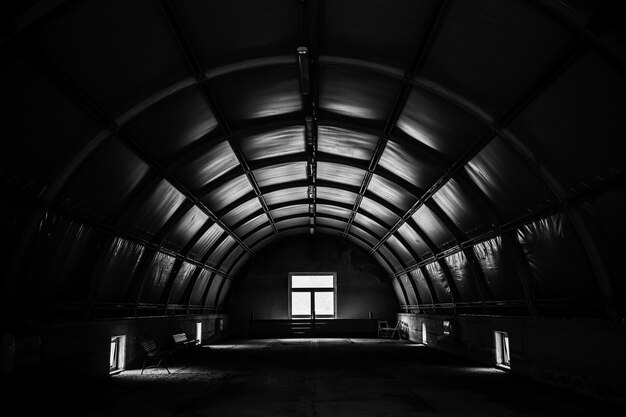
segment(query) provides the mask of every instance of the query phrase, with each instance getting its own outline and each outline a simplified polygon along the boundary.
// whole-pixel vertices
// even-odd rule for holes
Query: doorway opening
[[[336,315],[336,273],[289,273],[289,294],[288,298],[290,319],[334,319]]]

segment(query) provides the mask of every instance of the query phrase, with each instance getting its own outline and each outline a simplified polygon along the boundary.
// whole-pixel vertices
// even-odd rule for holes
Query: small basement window
[[[508,332],[496,331],[495,332],[496,361],[497,366],[505,368],[510,369],[510,356],[509,341]]]
[[[423,344],[427,344],[427,326],[425,322],[422,322],[422,342]]]
[[[201,322],[197,322],[196,325],[196,342],[197,344],[201,344],[202,342],[202,324]]]
[[[110,374],[118,373],[125,369],[125,355],[126,335],[121,335],[119,336],[115,336],[111,338],[110,353]]]

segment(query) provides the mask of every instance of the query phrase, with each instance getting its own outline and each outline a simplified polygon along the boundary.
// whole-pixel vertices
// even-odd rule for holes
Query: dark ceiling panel
[[[349,166],[336,163],[317,161],[317,178],[321,180],[325,180],[350,185],[356,187],[360,186],[366,173],[366,171]]]
[[[390,226],[394,225],[400,218],[399,216],[390,210],[386,207],[367,197],[363,197],[360,205],[360,209],[366,212]]]
[[[0,164],[9,177],[17,176],[28,182],[33,181],[42,188],[50,184],[53,179],[49,170],[57,163],[67,163],[66,157],[72,154],[74,147],[95,136],[100,129],[91,118],[72,102],[59,90],[21,61],[9,63],[4,58],[0,64],[0,98],[3,132],[3,138],[0,142]]]
[[[399,83],[395,80],[371,73],[341,68],[334,68],[320,67],[320,82],[319,103],[320,109],[337,114],[384,124],[391,110],[399,88]]]
[[[223,259],[232,246],[236,244],[236,240],[231,236],[227,236],[211,253],[208,258],[207,263],[208,264],[216,268]]]
[[[254,197],[249,200],[239,205],[221,217],[221,219],[227,226],[231,227],[256,212],[260,212],[263,209],[257,197]]]
[[[405,212],[411,207],[411,205],[417,202],[417,197],[413,195],[401,187],[390,181],[378,175],[374,174],[368,187],[368,191],[386,201]]]
[[[127,198],[149,171],[149,167],[139,158],[114,137],[106,139],[103,144],[92,153],[85,163],[81,165],[70,179],[61,193],[60,199],[63,203],[68,202],[73,206],[77,205],[86,209],[90,215],[94,215],[102,220],[108,218],[118,212],[125,203]],[[115,160],[115,164],[110,163]]]
[[[130,133],[134,140],[164,165],[178,152],[206,135],[217,127],[217,121],[210,109],[199,87],[192,87],[181,91],[150,107],[126,124],[124,128]]]
[[[286,203],[290,201],[299,201],[307,198],[307,187],[295,187],[291,188],[287,188],[265,194],[263,195],[267,205],[271,207],[277,204]]]
[[[415,253],[423,259],[425,259],[432,256],[432,251],[427,244],[421,237],[408,223],[404,223],[401,227],[399,227],[397,232],[412,248]]]
[[[245,175],[242,175],[221,185],[210,191],[203,199],[205,203],[213,212],[217,212],[242,197],[249,193],[253,193],[253,190],[248,179]]]
[[[359,0],[337,1],[330,0],[322,3],[321,7],[322,13],[321,18],[324,23],[324,29],[321,34],[320,43],[320,54],[333,55],[368,61],[390,66],[403,70],[408,66],[416,51],[419,40],[429,14],[432,1],[426,1],[398,0],[391,2],[383,0]],[[371,30],[376,27],[384,27],[385,30]]]
[[[465,171],[472,180],[494,204],[507,214],[508,218],[515,218],[546,206],[551,197],[546,185],[521,157],[500,138],[495,138],[472,159],[465,167]]]
[[[149,95],[189,75],[177,45],[169,30],[167,21],[157,2],[146,0],[138,0],[131,3],[125,0],[112,0],[107,2],[90,1],[73,3],[67,7],[59,8],[54,19],[47,19],[37,34],[37,43],[46,55],[85,92],[112,115],[119,115]]]
[[[217,223],[215,223],[203,234],[191,249],[190,253],[195,256],[199,259],[203,257],[210,248],[220,237],[225,232],[223,228]]]
[[[370,249],[377,243],[379,239],[372,235],[370,231],[367,231],[353,224],[350,229],[350,233],[360,237],[362,239],[366,241],[371,245]]]
[[[174,175],[188,188],[192,190],[197,190],[208,184],[239,165],[238,159],[227,141],[223,141],[213,146],[206,150],[198,152],[194,159],[179,165],[174,171]]]
[[[378,135],[353,130],[339,127],[318,125],[318,151],[340,156],[362,160],[370,160],[372,156],[378,140]]]
[[[387,243],[400,258],[404,264],[408,266],[414,264],[416,264],[418,260],[414,258],[409,249],[406,248],[396,237],[392,235],[387,239]]]
[[[496,116],[532,83],[535,78],[551,64],[572,38],[572,33],[530,2],[517,0],[502,1],[496,0],[462,0],[451,3],[426,60],[421,75],[438,83],[477,104]]]
[[[387,228],[382,225],[374,220],[359,213],[357,213],[354,220],[356,223],[373,235],[380,239],[387,232]]]
[[[623,121],[626,110],[626,80],[622,72],[600,54],[589,52],[576,61],[560,78],[553,83],[513,121],[510,130],[534,152],[563,186],[569,190],[580,190],[597,183],[617,172],[626,172],[626,140],[626,125]]]
[[[191,42],[194,46],[202,66],[208,68],[244,60],[279,55],[293,55],[295,61],[300,29],[299,24],[299,2],[294,1],[272,0],[260,2],[256,0],[230,0],[226,2],[216,1],[200,2],[193,0],[171,2],[187,32]]]
[[[253,248],[255,250],[259,249],[255,245],[261,243],[265,239],[269,237],[274,235],[274,232],[271,226],[268,226],[254,233],[250,236],[244,239],[244,243],[249,247]]]
[[[345,229],[347,223],[348,222],[335,219],[333,219],[322,217],[317,217],[315,221],[316,225],[324,227],[333,228],[341,230]]]
[[[440,248],[450,246],[450,243],[454,243],[454,238],[452,234],[441,221],[429,208],[424,205],[422,205],[412,217],[419,227],[430,239],[430,240]]]
[[[237,228],[234,232],[237,236],[245,236],[251,232],[251,231],[265,223],[269,222],[267,216],[264,212],[256,217],[250,220],[243,225]]]
[[[460,108],[429,92],[418,88],[413,88],[401,115],[398,120],[397,127],[417,141],[443,154],[446,159],[454,161],[476,141],[487,128]]]
[[[148,194],[139,207],[131,214],[126,226],[148,236],[155,235],[180,206],[186,198],[179,191],[166,180],[161,180],[152,191]]]
[[[306,161],[301,161],[299,162],[279,164],[253,171],[255,177],[259,186],[262,188],[288,182],[293,182],[301,180],[306,180]]]
[[[443,169],[434,162],[417,153],[413,152],[400,144],[391,140],[388,141],[379,163],[380,165],[401,178],[416,186],[425,190],[431,187],[439,178],[443,173]]]
[[[296,218],[285,220],[283,220],[276,222],[276,227],[279,231],[288,228],[296,227],[301,226],[307,226],[307,228],[309,224],[309,220],[307,216],[302,218]]]
[[[210,84],[223,112],[233,129],[246,125],[247,120],[264,118],[282,115],[300,111],[302,107],[297,65],[259,67],[243,71],[239,71],[211,79]]]
[[[241,136],[237,139],[247,160],[255,160],[281,156],[304,152],[305,150],[304,126],[291,126],[289,127],[270,131],[259,134],[248,136]]]
[[[401,261],[398,259],[386,245],[383,245],[378,248],[378,251],[382,257],[386,259],[391,265],[394,268],[393,273],[394,273],[403,268]]]

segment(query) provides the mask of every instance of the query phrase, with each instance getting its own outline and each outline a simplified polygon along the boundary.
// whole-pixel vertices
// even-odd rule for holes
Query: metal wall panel
[[[452,302],[452,296],[450,288],[442,268],[437,261],[424,265],[431,282],[437,298],[440,303],[448,303]]]
[[[427,279],[422,272],[421,269],[416,269],[411,271],[409,275],[415,284],[420,297],[423,303],[427,304],[431,304],[435,301],[432,298],[426,279]]]
[[[303,153],[305,150],[305,144],[304,137],[305,133],[304,126],[289,126],[289,127],[273,130],[259,134],[242,136],[238,137],[238,142],[246,159],[252,161],[298,153]]]
[[[209,219],[207,215],[202,210],[196,206],[192,206],[190,210],[184,215],[165,237],[166,244],[179,250],[183,248],[188,242],[200,229]]]
[[[450,231],[428,207],[423,204],[412,217],[412,218],[427,236],[440,248],[448,247],[455,244],[453,235]]]
[[[195,191],[207,185],[226,173],[239,166],[238,159],[227,141],[222,141],[208,148],[204,148],[194,153],[194,158],[179,165],[174,170],[174,175],[188,188]]]
[[[403,225],[398,228],[397,233],[410,245],[413,250],[420,258],[425,259],[432,256],[432,251],[424,241],[419,235],[408,223],[404,223]]]
[[[510,255],[503,246],[502,238],[500,236],[483,242],[478,243],[473,246],[473,251],[480,265],[487,285],[491,293],[496,300],[523,300],[525,297],[519,274],[512,260]]]
[[[190,306],[197,306],[202,305],[204,300],[202,298],[207,287],[211,280],[212,272],[206,269],[202,269],[199,274],[195,282],[194,287],[191,294],[190,301]]]
[[[168,302],[170,304],[179,305],[185,303],[186,300],[183,298],[188,287],[191,281],[191,279],[197,268],[195,265],[183,262],[174,279],[170,292]]]
[[[98,285],[95,292],[94,301],[105,303],[126,302],[131,283],[143,256],[145,251],[145,247],[137,243],[129,241],[120,237],[116,237],[112,243],[109,249],[105,251],[106,257],[102,262],[98,264],[98,269],[95,274]]]
[[[318,125],[318,151],[331,154],[359,160],[370,160],[372,156],[378,141],[378,135],[335,126]]]
[[[156,304],[162,301],[163,292],[171,275],[175,260],[172,256],[159,252],[157,252],[152,259],[150,264],[147,269],[143,281],[140,294],[139,302]]]
[[[415,202],[416,204],[418,198],[393,182],[375,174],[373,174],[367,191],[379,197],[393,205],[403,212],[406,212]]]
[[[480,291],[478,287],[464,252],[460,251],[444,258],[451,275],[460,300],[454,300],[457,302],[466,302],[481,301]]]
[[[224,232],[224,230],[218,223],[214,223],[198,240],[191,249],[190,253],[198,258],[203,258],[206,253],[209,249],[219,238]]]
[[[442,175],[444,171],[438,164],[424,156],[396,142],[389,140],[381,157],[379,164],[384,168],[413,185],[425,190],[429,189]]]

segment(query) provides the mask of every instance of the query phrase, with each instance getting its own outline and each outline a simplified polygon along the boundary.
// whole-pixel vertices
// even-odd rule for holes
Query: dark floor
[[[138,370],[127,371],[99,383],[66,382],[57,384],[47,382],[45,387],[35,381],[26,388],[30,398],[18,410],[20,415],[40,414],[51,415],[111,416],[273,416],[356,416],[360,417],[375,416],[577,416],[622,414],[608,405],[582,396],[533,383],[500,370],[482,367],[463,359],[410,342],[370,339],[268,339],[224,342],[206,347],[188,358],[181,358],[170,368],[171,374],[162,368],[146,370],[142,376]]]

